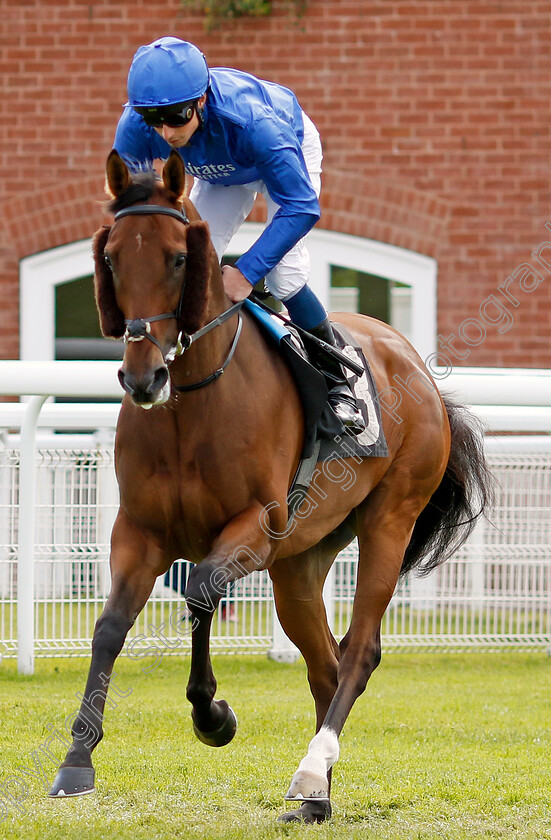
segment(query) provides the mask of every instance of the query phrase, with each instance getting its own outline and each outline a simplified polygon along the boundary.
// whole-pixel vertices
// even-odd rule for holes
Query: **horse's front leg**
[[[151,593],[156,577],[155,560],[159,552],[156,546],[152,545],[119,513],[112,534],[111,567],[112,585],[110,594],[103,612],[96,624],[93,637],[91,663],[81,706],[72,726],[73,741],[51,787],[49,796],[60,797],[80,795],[94,791],[95,772],[92,764],[91,753],[103,736],[103,717],[109,683],[115,661],[123,646],[127,634]]]
[[[231,741],[236,732],[237,722],[234,712],[224,700],[214,700],[217,686],[210,659],[210,633],[213,614],[226,590],[228,584],[256,570],[265,568],[271,549],[270,540],[261,527],[262,507],[254,505],[231,520],[221,533],[207,557],[191,570],[185,594],[186,605],[192,616],[192,654],[190,674],[186,695],[192,706],[192,716],[195,735],[204,743],[210,746],[223,746]]]
[[[214,700],[217,685],[211,664],[209,650],[210,630],[212,622],[212,611],[198,611],[195,607],[189,607],[193,619],[192,640],[192,654],[190,674],[187,690],[187,697],[192,705],[193,730],[198,739],[209,746],[225,746],[233,739],[237,726],[237,720],[234,712],[225,700]]]

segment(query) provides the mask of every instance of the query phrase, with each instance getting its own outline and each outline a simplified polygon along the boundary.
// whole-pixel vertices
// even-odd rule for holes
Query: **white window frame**
[[[53,360],[55,356],[55,291],[57,286],[94,273],[94,267],[90,238],[46,251],[23,259],[20,265],[20,359],[25,360]]]
[[[412,326],[412,342],[423,359],[436,351],[436,293],[437,263],[433,258],[399,247],[363,238],[316,228],[307,236],[311,259],[311,286],[327,308],[329,304],[331,281],[331,266],[341,266],[406,284],[411,288]],[[20,271],[20,357],[25,360],[47,360],[55,358],[55,290],[58,285],[94,273],[91,240],[86,239],[59,247],[22,259]],[[265,227],[258,223],[245,223],[233,238],[227,253],[240,254],[249,249]]]
[[[331,283],[331,266],[341,266],[408,285],[411,289],[411,342],[424,360],[437,350],[436,294],[437,274],[437,262],[432,258],[407,249],[356,236],[315,228],[308,235],[307,239],[311,262],[311,275],[310,284],[325,306],[329,307]],[[227,254],[240,254],[248,250],[260,235],[265,226],[259,223],[248,223],[239,230],[228,247]]]

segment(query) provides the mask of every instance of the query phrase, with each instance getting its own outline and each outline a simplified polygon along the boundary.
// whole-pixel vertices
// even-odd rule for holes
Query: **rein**
[[[238,322],[235,335],[227,357],[220,368],[204,379],[191,385],[181,386],[173,386],[176,391],[183,392],[197,390],[211,383],[221,376],[233,357],[241,334],[242,326],[242,316],[240,310],[243,305],[244,301],[240,301],[196,331],[190,335],[182,331],[178,336],[176,345],[164,356],[160,342],[151,332],[151,323],[167,319],[180,319],[183,302],[184,286],[183,284],[178,305],[176,309],[170,312],[144,318],[132,319],[125,319],[126,328],[123,338],[125,343],[141,341],[146,338],[158,347],[166,363],[181,355],[198,339],[216,327],[224,323],[238,312]],[[174,218],[185,225],[189,225],[189,220],[183,209],[179,211],[175,209],[153,204],[142,204],[122,209],[115,214],[114,218],[115,222],[126,216],[143,215],[165,215]]]
[[[239,301],[215,319],[191,335],[184,334],[184,343],[179,345],[183,348],[178,355],[180,355],[187,350],[192,343],[212,329],[226,321],[238,311],[238,322],[234,338],[227,357],[221,367],[212,374],[197,383],[189,385],[173,386],[176,391],[181,392],[196,390],[218,379],[224,372],[229,363],[233,357],[241,334],[242,326],[242,316],[240,310],[244,301]]]

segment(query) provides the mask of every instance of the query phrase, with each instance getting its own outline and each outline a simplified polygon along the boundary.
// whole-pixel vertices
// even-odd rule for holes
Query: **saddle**
[[[341,324],[332,323],[338,346],[355,370],[343,367],[366,423],[366,429],[358,436],[346,434],[328,402],[328,390],[324,375],[311,364],[305,344],[298,332],[269,311],[268,307],[260,305],[249,298],[244,301],[244,308],[258,323],[267,337],[273,341],[287,364],[296,383],[303,409],[305,435],[301,460],[288,494],[289,518],[299,506],[307,493],[317,462],[348,458],[384,457],[389,454],[382,427],[381,412],[374,380],[370,367],[359,344]]]

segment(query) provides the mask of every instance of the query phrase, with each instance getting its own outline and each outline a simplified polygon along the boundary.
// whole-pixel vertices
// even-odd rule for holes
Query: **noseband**
[[[228,355],[221,367],[208,377],[195,384],[187,386],[174,386],[177,391],[189,391],[198,389],[214,381],[222,374],[233,357],[242,330],[242,317],[240,311],[244,301],[240,301],[192,334],[181,332],[177,338],[176,347],[171,349],[165,356],[160,343],[151,332],[151,323],[168,319],[175,319],[179,321],[183,304],[184,286],[183,284],[177,308],[173,311],[145,318],[131,319],[125,319],[126,328],[123,338],[125,343],[141,341],[147,339],[157,346],[161,353],[165,362],[173,360],[175,356],[183,354],[193,342],[217,326],[222,324],[235,314],[239,312],[237,329]],[[189,220],[184,211],[153,204],[143,204],[122,209],[115,214],[114,218],[115,222],[126,216],[143,215],[165,215],[174,218],[185,225],[189,225]]]

